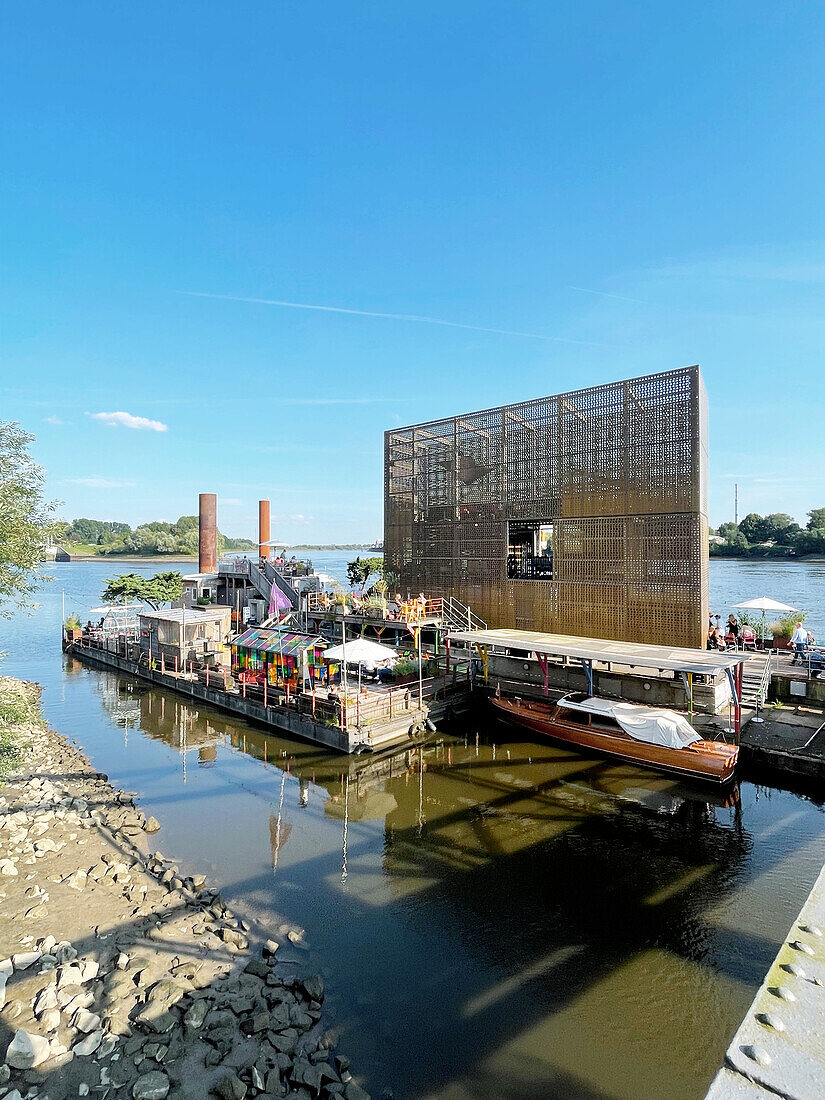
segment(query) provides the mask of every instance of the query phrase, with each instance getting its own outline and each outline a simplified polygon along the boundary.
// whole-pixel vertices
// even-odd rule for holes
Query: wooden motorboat
[[[733,778],[739,751],[738,746],[702,739],[685,718],[671,711],[575,693],[563,697],[556,702],[500,697],[493,697],[490,701],[500,716],[515,724],[573,746],[623,759],[634,764],[723,785]]]

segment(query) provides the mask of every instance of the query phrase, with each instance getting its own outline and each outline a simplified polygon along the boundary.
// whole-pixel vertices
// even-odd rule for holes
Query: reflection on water
[[[731,1035],[815,875],[823,823],[818,807],[794,795],[743,784],[724,794],[542,743],[505,742],[503,729],[467,730],[377,756],[343,758],[236,723],[219,713],[114,674],[83,670],[80,679],[105,712],[104,735],[86,739],[96,762],[131,789],[164,823],[162,847],[194,868],[208,866],[236,907],[266,930],[286,919],[307,928],[311,964],[325,972],[333,1012],[374,1090],[391,1083],[398,1097],[702,1097]]]
[[[819,805],[793,794],[743,782],[739,800],[727,806],[701,790],[628,767],[575,755],[548,744],[507,741],[514,732],[482,726],[385,756],[345,759],[255,730],[175,696],[62,659],[59,647],[61,591],[65,586],[67,611],[96,607],[105,578],[123,567],[110,561],[58,565],[35,616],[0,620],[0,649],[9,652],[3,671],[41,682],[47,717],[56,728],[79,741],[97,765],[163,823],[154,842],[189,871],[209,871],[236,908],[263,929],[285,922],[306,928],[310,950],[299,963],[325,974],[331,1015],[344,1033],[342,1045],[367,1073],[374,1096],[390,1084],[399,1100],[478,1098],[663,1099],[702,1098],[731,1036],[822,865],[825,824]],[[781,575],[714,561],[710,574],[717,604],[766,593],[815,610],[821,589],[815,569],[797,565]],[[334,573],[335,561],[319,554],[321,568]],[[128,567],[155,573],[155,562]]]

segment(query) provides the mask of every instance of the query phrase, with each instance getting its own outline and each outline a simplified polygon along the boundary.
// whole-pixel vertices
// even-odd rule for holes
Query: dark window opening
[[[550,580],[554,579],[554,567],[553,546],[554,530],[552,522],[542,521],[518,521],[509,523],[508,538],[507,575],[509,579]]]

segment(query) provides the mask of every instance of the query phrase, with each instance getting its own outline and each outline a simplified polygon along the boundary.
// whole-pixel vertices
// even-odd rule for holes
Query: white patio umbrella
[[[362,665],[368,662],[374,665],[380,662],[389,660],[394,662],[398,657],[397,651],[362,637],[326,650],[322,655],[325,660],[341,661],[345,673],[347,664],[358,663],[358,683],[360,691]]]
[[[324,660],[341,661],[345,658],[348,663],[356,663],[367,662],[376,663],[387,660],[395,660],[398,656],[396,650],[364,638],[358,638],[326,650],[323,654]]]
[[[739,609],[748,610],[757,610],[762,612],[762,634],[763,638],[765,634],[765,621],[766,611],[783,613],[792,612],[799,612],[799,609],[764,596],[742,602],[732,606]]]

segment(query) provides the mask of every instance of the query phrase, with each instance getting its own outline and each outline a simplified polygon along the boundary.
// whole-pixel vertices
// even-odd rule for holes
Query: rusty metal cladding
[[[707,400],[699,368],[695,366],[385,432],[385,563],[402,592],[456,596],[492,627],[511,627],[649,643],[703,647],[708,613],[707,491]]]
[[[217,567],[217,507],[215,494],[201,493],[199,497],[199,572],[204,573],[214,573]]]
[[[270,554],[270,547],[266,544],[270,539],[270,500],[259,500],[259,553],[262,558],[269,558]]]

